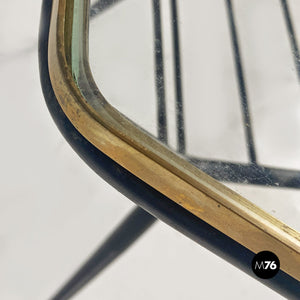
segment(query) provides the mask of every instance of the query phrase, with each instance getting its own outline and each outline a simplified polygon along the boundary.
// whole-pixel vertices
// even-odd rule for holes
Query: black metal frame
[[[239,268],[253,277],[290,299],[297,299],[300,292],[300,282],[280,270],[275,277],[267,281],[256,278],[251,269],[251,263],[254,253],[198,218],[163,195],[120,166],[88,142],[73,126],[63,112],[58,103],[53,91],[49,75],[48,64],[48,37],[52,0],[43,0],[39,42],[39,54],[41,81],[44,95],[50,112],[58,127],[66,139],[83,160],[99,175],[139,206],[123,222],[106,241],[65,285],[58,292],[52,299],[59,300],[67,299],[71,297],[133,243],[137,238],[149,228],[156,218],[160,219]],[[300,172],[264,167],[256,163],[247,98],[240,53],[231,0],[226,0],[230,24],[233,47],[235,54],[236,69],[239,82],[241,101],[245,119],[249,125],[245,128],[248,139],[248,148],[251,164],[246,165],[217,161],[203,160],[186,156],[189,160],[214,177],[220,180],[235,182],[239,182],[240,174],[246,177],[249,183],[300,188]],[[165,113],[163,118],[159,117],[161,110],[165,110],[164,85],[160,11],[160,0],[153,0],[155,36],[156,83],[158,107],[158,137],[167,144],[167,124]],[[177,118],[178,152],[185,154],[183,101],[182,97],[178,19],[176,0],[171,0],[173,22],[174,61],[176,73],[175,77],[177,101]],[[107,8],[113,3],[109,1],[100,1],[91,8],[91,17]],[[289,33],[294,33],[286,1],[282,0],[282,4],[287,22]],[[293,34],[291,41],[296,63],[299,56],[295,35]],[[232,172],[227,173],[229,167]]]

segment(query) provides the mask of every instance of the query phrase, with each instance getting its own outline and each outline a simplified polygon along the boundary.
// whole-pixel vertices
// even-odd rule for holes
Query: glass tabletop
[[[120,112],[189,162],[223,183],[296,230],[300,231],[300,137],[300,62],[297,38],[300,27],[300,5],[299,1],[212,1],[208,0],[174,1],[123,0],[91,3],[89,47],[89,60],[94,79],[105,99]]]

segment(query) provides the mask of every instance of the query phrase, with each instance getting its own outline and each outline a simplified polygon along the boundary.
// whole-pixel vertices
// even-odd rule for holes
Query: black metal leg
[[[133,211],[114,231],[107,239],[71,278],[67,283],[62,286],[62,287],[51,300],[64,300],[69,299],[82,288],[97,275],[102,271],[121,254],[141,236],[156,220],[152,215],[137,206]]]

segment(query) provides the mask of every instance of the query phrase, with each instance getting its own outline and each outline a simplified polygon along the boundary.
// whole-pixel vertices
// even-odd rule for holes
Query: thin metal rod
[[[300,57],[298,45],[296,36],[289,8],[288,3],[286,0],[281,0],[281,4],[285,21],[291,46],[291,48],[298,78],[299,82],[300,80]]]
[[[90,8],[90,17],[92,18],[94,17],[108,8],[113,5],[116,4],[122,0],[99,0],[93,4]]]
[[[248,104],[248,99],[243,69],[239,45],[238,40],[237,31],[235,23],[234,14],[231,0],[225,0],[226,4],[229,21],[231,37],[233,51],[234,55],[236,72],[239,87],[239,91],[243,115],[244,126],[246,135],[247,145],[249,158],[252,163],[256,163],[256,156],[254,142],[251,125],[251,121],[249,109]]]
[[[154,34],[155,72],[156,93],[157,97],[157,115],[158,135],[158,139],[167,144],[168,140],[167,135],[167,115],[165,97],[165,83],[164,74],[163,51],[163,47],[161,23],[160,0],[153,0],[152,3],[153,7],[154,27]]]
[[[295,171],[291,170],[268,167],[256,164],[239,164],[230,162],[222,161],[205,160],[194,157],[186,156],[186,159],[203,171],[217,180],[228,182],[232,182],[250,185],[251,184],[259,185],[276,187],[295,188],[300,188],[300,171]]]
[[[181,70],[180,47],[179,34],[178,23],[177,0],[171,0],[171,11],[172,19],[173,27],[172,25],[173,30],[172,34],[173,34],[174,61],[175,69],[175,74],[176,96],[176,109],[177,133],[178,153],[186,153],[185,136],[184,114],[183,103],[182,83]]]
[[[141,236],[157,219],[141,208],[137,207],[133,211],[114,231],[108,238],[96,251],[88,260],[71,278],[57,293],[51,300],[64,300],[69,299],[104,269],[121,254]]]

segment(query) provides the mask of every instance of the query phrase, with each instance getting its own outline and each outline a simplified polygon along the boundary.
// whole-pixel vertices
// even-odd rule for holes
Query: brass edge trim
[[[69,20],[65,19],[66,11],[66,3],[73,3],[73,0],[54,0],[51,19],[49,41],[49,72],[55,94],[64,112],[78,131],[96,147],[132,173],[192,213],[246,247],[256,253],[263,250],[269,250],[277,254],[281,262],[281,269],[296,279],[300,281],[300,234],[254,205],[244,198],[208,176],[138,128],[108,104],[97,88],[92,78],[86,58],[84,63],[86,75],[91,91],[98,100],[94,107],[83,97],[72,76],[70,67],[67,62],[67,58],[65,41],[71,37],[65,34],[65,25]]]

